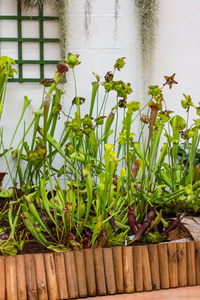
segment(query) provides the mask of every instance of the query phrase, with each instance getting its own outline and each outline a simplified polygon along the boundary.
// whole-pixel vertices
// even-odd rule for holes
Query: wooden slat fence
[[[31,254],[4,257],[0,256],[0,300],[47,300],[85,298],[90,296],[105,295],[110,295],[120,293],[130,293],[178,287],[200,285],[200,242],[192,242],[167,243],[163,243],[156,245],[119,247],[99,249],[90,249],[78,251],[61,253]]]

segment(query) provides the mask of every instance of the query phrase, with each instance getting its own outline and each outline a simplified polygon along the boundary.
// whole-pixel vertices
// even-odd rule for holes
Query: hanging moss
[[[69,11],[69,0],[18,0],[18,2],[21,2],[24,7],[28,9],[36,7],[39,7],[45,3],[51,2],[56,4],[55,9],[59,18],[59,29],[61,44],[61,57],[62,61],[65,57],[67,44],[67,34],[69,25],[68,16],[67,18]],[[84,25],[86,38],[88,41],[91,35],[91,26],[92,20],[91,22],[92,8],[92,0],[85,0],[84,7],[84,16],[85,14]],[[119,8],[119,0],[115,0],[114,17],[115,21],[114,32],[114,37],[116,43],[117,37],[118,28]]]
[[[91,31],[92,17],[91,19],[92,13],[92,0],[85,0],[84,5],[84,26],[86,38],[86,40],[90,40],[89,39],[91,35]],[[114,19],[115,23],[113,32],[115,41],[115,43],[117,39],[118,27],[118,22],[120,6],[119,5],[119,0],[115,0],[114,15]]]
[[[149,85],[149,78],[151,78],[151,74],[153,70],[154,63],[154,58],[156,45],[157,31],[158,26],[159,4],[159,0],[135,0],[136,14],[137,15],[138,33],[140,45],[141,62],[143,82],[143,88],[146,89],[146,85]]]
[[[68,17],[69,13],[69,0],[57,0],[58,2],[58,4],[56,6],[56,10],[57,14],[59,17],[59,31],[61,43],[61,61],[63,62],[66,57],[66,53],[68,44],[67,37],[68,35],[69,21]]]
[[[86,38],[86,40],[90,40],[89,39],[91,35],[91,23],[92,7],[92,0],[85,0],[84,5],[84,26]]]
[[[116,43],[117,40],[118,26],[119,12],[120,8],[119,4],[119,0],[115,0],[115,13],[114,17],[115,21],[114,34],[114,39]]]
[[[24,6],[28,8],[32,8],[35,7],[40,6],[46,1],[58,3],[60,1],[58,0],[21,0],[21,2]]]

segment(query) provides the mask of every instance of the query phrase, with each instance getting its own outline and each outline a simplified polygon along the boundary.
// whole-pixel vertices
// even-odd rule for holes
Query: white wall
[[[163,75],[171,76],[174,73],[176,73],[175,80],[178,81],[178,85],[174,85],[171,91],[167,86],[164,90],[165,99],[169,108],[176,111],[176,113],[185,116],[185,112],[179,102],[184,98],[182,94],[183,93],[192,97],[195,106],[199,106],[198,103],[200,100],[200,55],[199,57],[200,49],[200,20],[199,16],[200,12],[200,1],[196,0],[162,0],[160,3],[159,26],[158,34],[154,76],[152,83],[157,84],[161,86],[165,81]],[[197,117],[195,113],[191,116],[191,120]]]
[[[136,30],[133,17],[134,11],[133,1],[129,0],[121,1],[118,22],[118,29],[116,41],[113,32],[115,25],[114,13],[115,9],[115,1],[99,0],[92,1],[92,5],[93,9],[92,13],[91,36],[89,40],[86,39],[84,28],[84,0],[70,1],[69,30],[69,44],[66,53],[70,52],[79,54],[81,63],[75,70],[78,84],[78,95],[86,98],[88,103],[90,98],[91,88],[91,82],[94,81],[93,71],[101,76],[102,82],[107,71],[112,71],[116,60],[120,57],[126,56],[127,64],[117,77],[127,82],[131,82],[134,92],[130,99],[137,98],[137,71],[138,66],[137,59]],[[18,117],[23,106],[23,96],[26,95],[33,100],[29,109],[29,113],[40,105],[42,96],[42,87],[37,83],[9,83],[8,85],[4,117],[7,112],[12,120],[12,125],[7,117],[3,119],[5,128],[15,126]],[[74,88],[72,72],[67,73],[67,82],[64,86],[66,93],[63,99],[63,107],[66,111],[74,96]],[[16,9],[16,2],[13,0],[0,0],[0,8],[2,14],[13,14]],[[1,46],[1,55],[6,55],[17,59],[17,52],[15,48],[10,48],[8,43]],[[32,47],[28,49],[28,47],[24,50],[23,55],[27,57],[36,58],[37,44],[35,49]],[[37,37],[38,26],[32,22],[32,27],[29,33],[31,37]],[[10,33],[11,29],[4,25],[5,21],[1,21],[1,34],[5,35]],[[55,49],[49,46],[46,51],[49,58],[55,56]],[[31,70],[24,73],[29,77],[37,75],[36,71]],[[115,104],[115,95],[110,102],[110,110]],[[12,34],[17,34],[16,28],[12,28]],[[85,114],[87,111],[87,104],[85,104]],[[26,35],[29,28],[25,28]],[[55,72],[51,71],[52,78]],[[47,13],[52,13],[49,9]],[[50,29],[52,35],[52,26]],[[54,28],[53,34],[56,33]],[[54,7],[52,4],[52,12]]]
[[[134,1],[130,0],[118,1],[120,6],[116,41],[113,33],[115,26],[114,14],[115,8],[115,0],[92,0],[92,6],[93,8],[92,13],[91,36],[88,42],[86,39],[84,28],[84,0],[70,0],[69,31],[69,43],[67,52],[80,54],[81,65],[77,66],[75,70],[76,71],[78,86],[78,95],[86,98],[85,111],[87,113],[87,102],[90,98],[91,85],[90,84],[94,79],[92,72],[100,74],[102,81],[107,71],[112,71],[113,66],[117,58],[125,56],[127,64],[122,71],[118,73],[118,78],[122,78],[126,82],[131,82],[133,93],[128,99],[130,100],[136,100],[143,103],[147,101],[141,98],[140,84],[141,80],[139,65],[139,44],[137,38],[137,28],[134,13]],[[199,16],[200,10],[200,0],[160,0],[159,22],[159,26],[155,61],[154,66],[154,75],[152,79],[152,84],[157,84],[161,86],[165,81],[163,75],[171,76],[173,73],[177,73],[174,79],[178,81],[178,85],[174,85],[171,91],[167,86],[164,90],[164,95],[167,102],[168,109],[174,110],[180,114],[185,114],[179,105],[182,98],[182,93],[190,94],[196,106],[200,100],[200,60],[199,56],[200,50],[200,20]],[[4,116],[2,120],[5,129],[5,139],[9,138],[11,133],[15,127],[23,105],[23,96],[26,95],[33,100],[27,112],[26,120],[28,124],[33,110],[41,104],[42,88],[39,84],[20,83],[9,83],[8,85]],[[67,112],[69,105],[74,96],[72,73],[67,73],[67,82],[64,86],[66,93],[62,102],[64,110]],[[15,0],[0,0],[0,13],[5,14],[12,13],[15,9]],[[1,55],[6,55],[15,57],[16,53],[14,48],[8,48],[4,45],[1,49]],[[11,30],[9,26],[1,23],[1,34],[7,34]],[[32,27],[25,34],[37,34],[37,26],[32,23]],[[34,57],[35,53],[34,48],[25,50],[24,55]],[[50,56],[58,54],[57,49],[49,48],[46,53]],[[110,98],[109,109],[115,105],[115,96]],[[59,29],[50,27],[50,32],[56,35]],[[137,132],[138,128],[134,126],[133,131]],[[16,31],[16,27],[12,30]]]
[[[116,38],[113,33],[115,26],[115,1],[100,0],[92,1],[91,36],[89,40],[86,39],[84,28],[84,5],[85,1],[81,0],[71,1],[69,5],[69,36],[67,53],[72,52],[80,55],[81,64],[75,68],[78,88],[78,95],[86,98],[86,103],[81,108],[84,114],[88,113],[90,97],[91,97],[91,82],[95,80],[92,72],[98,73],[103,81],[107,71],[112,71],[116,60],[121,57],[126,57],[127,64],[122,71],[116,74],[116,78],[124,80],[126,82],[131,82],[134,92],[129,98],[129,100],[138,100],[137,93],[137,84],[138,80],[137,73],[138,66],[137,57],[136,28],[134,22],[134,6],[132,0],[121,1],[118,19],[118,29]],[[2,121],[4,128],[4,139],[5,147],[9,147],[10,137],[16,126],[23,106],[23,97],[26,95],[33,100],[27,109],[26,118],[26,129],[32,118],[32,113],[34,109],[39,107],[42,97],[42,93],[43,87],[36,83],[9,83],[8,86]],[[67,83],[63,85],[66,91],[62,101],[63,110],[67,113],[72,100],[74,97],[74,86],[72,72],[67,73]],[[1,14],[16,14],[16,2],[13,0],[0,0],[0,7]],[[9,27],[5,21],[1,21],[0,26],[1,36],[17,36],[16,26]],[[1,55],[6,55],[17,59],[17,49],[13,44],[11,48],[8,44],[1,44]],[[24,29],[24,36],[38,37],[38,27],[35,22],[30,22],[30,25]],[[24,49],[23,54],[25,57],[37,58],[37,45],[34,47]],[[114,92],[109,99],[107,115],[109,114],[111,109],[116,103],[116,97]],[[46,53],[48,57],[55,58],[55,47],[48,47]],[[18,137],[14,141],[14,148],[18,143],[23,131],[23,123],[20,128]],[[50,27],[46,32],[47,36],[55,33],[58,29]],[[24,74],[28,77],[37,75],[37,70],[33,70]],[[0,171],[5,171],[5,162],[1,160]],[[55,9],[52,4],[52,11],[46,8],[48,15]],[[63,124],[64,120],[61,118],[60,123]],[[103,91],[99,96],[103,98]],[[119,128],[121,128],[121,121],[119,121]],[[34,16],[37,13],[33,11]],[[53,71],[51,76],[53,77],[54,73]],[[25,14],[30,14],[30,11]]]

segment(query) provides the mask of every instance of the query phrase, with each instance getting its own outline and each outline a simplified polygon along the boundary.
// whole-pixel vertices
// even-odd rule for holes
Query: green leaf
[[[193,186],[190,184],[188,184],[185,188],[186,193],[189,195],[193,194]]]
[[[159,213],[156,217],[154,221],[151,225],[149,229],[150,232],[155,226],[156,226],[160,223],[162,216],[162,208]]]
[[[172,126],[173,130],[177,130],[178,131],[182,130],[186,128],[186,122],[181,116],[177,115],[175,115],[170,121],[170,125]]]

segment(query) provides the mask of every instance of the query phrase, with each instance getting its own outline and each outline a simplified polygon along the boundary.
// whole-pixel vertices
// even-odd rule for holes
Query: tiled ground
[[[162,290],[149,292],[136,293],[132,294],[125,294],[119,295],[121,294],[110,296],[105,296],[92,298],[88,298],[88,299],[101,300],[180,300],[178,299],[185,300],[200,300],[200,286],[195,286],[197,287],[192,287],[178,288]]]

